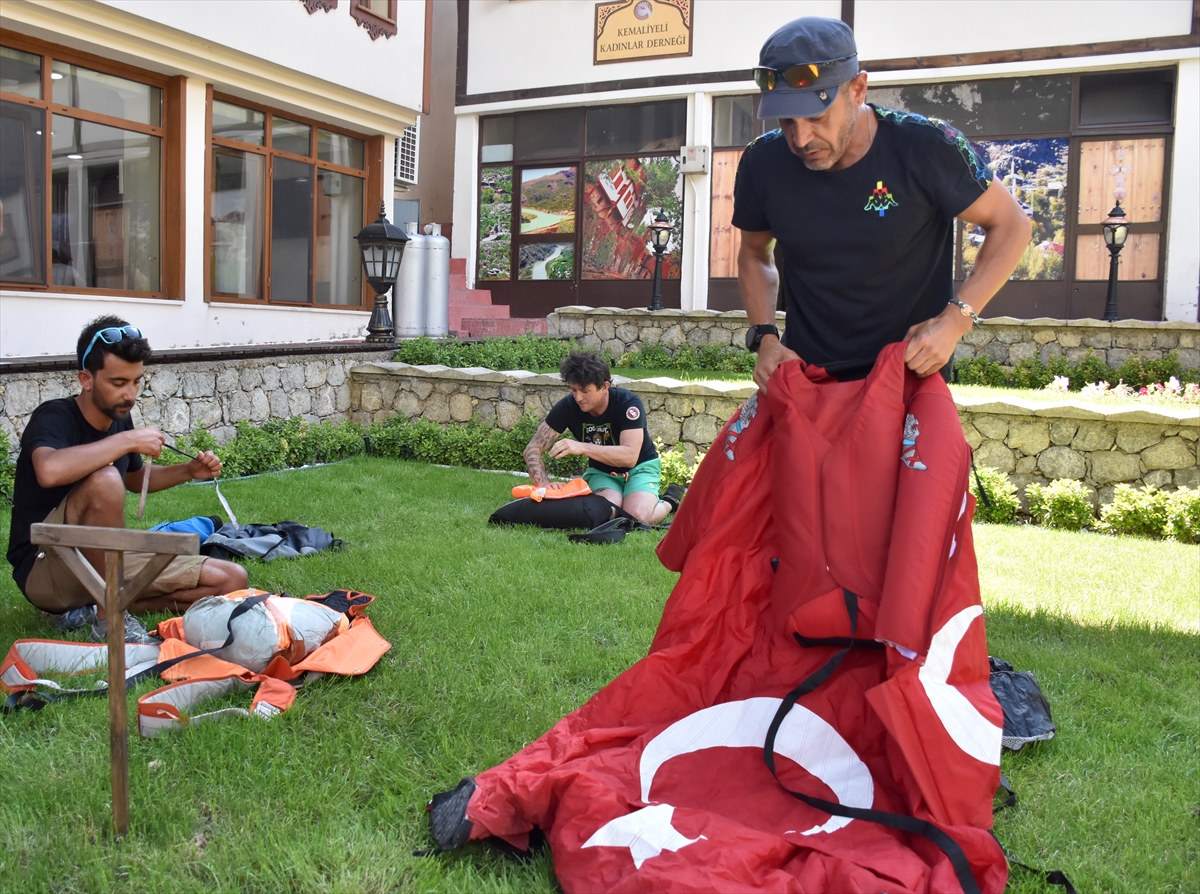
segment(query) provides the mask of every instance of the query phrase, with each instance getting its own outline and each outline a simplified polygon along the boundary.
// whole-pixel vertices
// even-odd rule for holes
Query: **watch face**
[[[747,350],[754,352],[758,347],[761,341],[761,336],[757,328],[752,326],[747,331],[745,341]]]

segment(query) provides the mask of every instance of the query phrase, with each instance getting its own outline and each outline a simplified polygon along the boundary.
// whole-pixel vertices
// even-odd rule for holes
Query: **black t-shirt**
[[[546,417],[546,424],[559,433],[569,429],[576,440],[589,442],[601,446],[620,446],[620,433],[627,430],[639,429],[643,431],[641,450],[635,466],[658,456],[656,449],[646,430],[646,415],[643,403],[633,392],[610,385],[608,404],[604,413],[598,416],[593,416],[581,410],[572,396],[568,395],[555,404]],[[605,472],[626,472],[630,469],[611,466],[589,458],[589,467]]]
[[[883,346],[903,339],[909,327],[938,315],[953,296],[953,219],[976,201],[989,187],[993,174],[961,133],[943,122],[909,113],[872,107],[879,128],[866,155],[848,168],[835,171],[809,171],[778,130],[762,136],[748,146],[740,162],[735,187],[734,226],[747,231],[770,231],[783,248],[784,267],[781,272],[786,305],[786,345],[808,363],[823,366],[839,379],[865,376]]]
[[[63,398],[45,402],[35,409],[21,437],[21,450],[16,464],[9,544],[7,558],[13,569],[13,578],[22,590],[38,550],[29,540],[31,524],[42,522],[78,482],[51,488],[42,488],[38,482],[32,462],[32,454],[37,447],[61,449],[95,442],[114,434],[133,429],[132,419],[113,421],[109,431],[99,431],[85,419],[74,398]],[[112,463],[123,476],[141,469],[144,462],[139,454],[129,452]]]

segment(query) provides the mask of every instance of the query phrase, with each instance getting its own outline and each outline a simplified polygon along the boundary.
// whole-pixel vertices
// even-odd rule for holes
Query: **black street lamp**
[[[1127,239],[1129,228],[1125,213],[1118,200],[1102,227],[1104,241],[1110,253],[1110,266],[1106,305],[1103,317],[1104,321],[1113,322],[1118,321],[1117,301],[1118,256]]]
[[[368,281],[376,293],[372,312],[367,328],[365,343],[391,345],[395,344],[393,325],[385,296],[395,283],[405,246],[409,239],[408,234],[385,219],[385,201],[381,200],[380,214],[376,221],[364,227],[356,237],[361,249],[363,266]]]
[[[671,235],[672,225],[661,209],[655,219],[650,225],[652,243],[655,251],[655,267],[652,300],[648,310],[653,311],[662,310],[661,291],[662,256],[669,242]]]

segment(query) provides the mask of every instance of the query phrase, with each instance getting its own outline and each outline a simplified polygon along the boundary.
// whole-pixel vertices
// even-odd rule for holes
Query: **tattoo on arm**
[[[549,482],[542,455],[554,442],[560,434],[543,421],[524,450],[524,457],[529,475],[533,483],[538,486],[547,486]]]

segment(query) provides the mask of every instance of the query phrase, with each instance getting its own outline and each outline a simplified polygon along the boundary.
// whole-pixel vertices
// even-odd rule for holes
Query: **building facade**
[[[1033,223],[1034,236],[1012,279],[988,306],[989,316],[1098,318],[1104,309],[1109,266],[1100,225],[1119,199],[1132,226],[1119,266],[1120,315],[1130,319],[1196,321],[1200,258],[1200,123],[1200,57],[1194,0],[1154,0],[1145,3],[967,0],[610,0],[459,0],[453,255],[465,259],[469,281],[520,316],[540,316],[561,305],[644,307],[654,269],[647,225],[662,212],[674,226],[662,263],[664,304],[687,309],[736,309],[738,231],[730,226],[734,175],[745,144],[775,123],[758,121],[752,72],[762,42],[776,27],[803,15],[839,17],[854,26],[862,67],[870,73],[870,103],[945,120],[963,132],[1022,204]],[[983,232],[960,226],[955,232],[957,280],[970,272]],[[819,227],[821,210],[805,209]]]
[[[386,205],[391,216],[397,142],[430,102],[426,50],[430,2],[387,0],[207,0],[200,4],[163,0],[4,0],[0,19],[0,360],[64,354],[88,319],[114,312],[142,327],[157,350],[330,341],[361,337],[373,302],[354,237]]]

